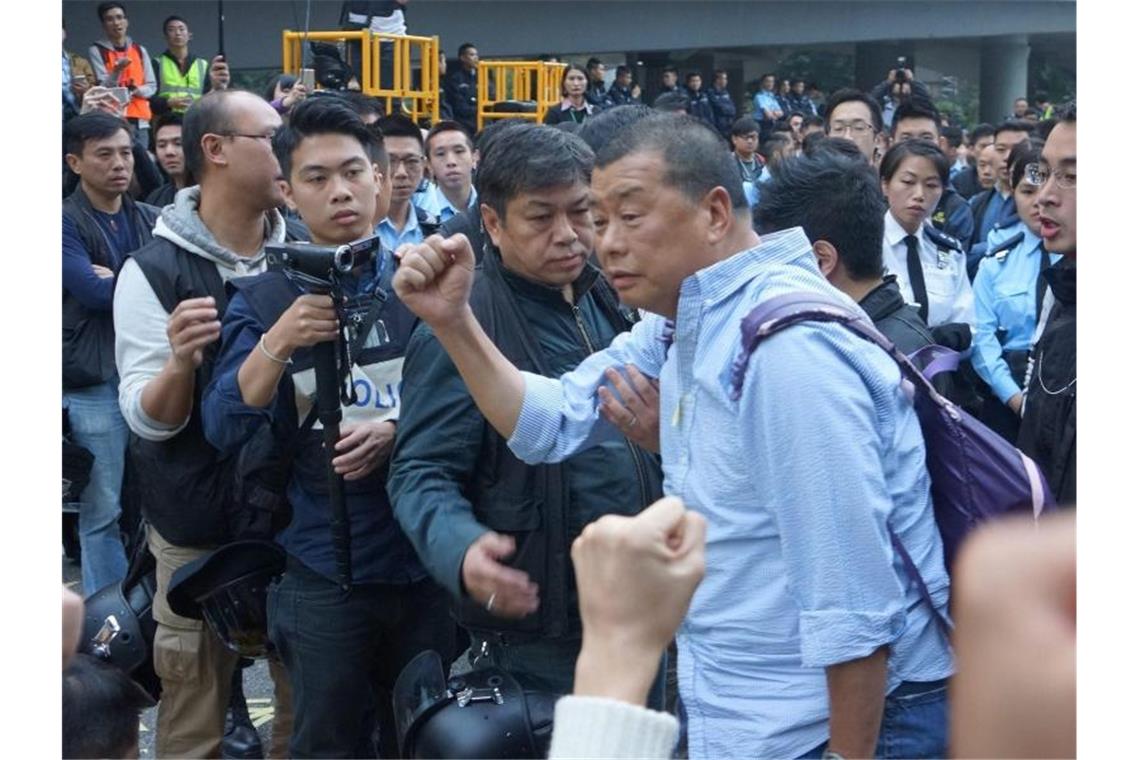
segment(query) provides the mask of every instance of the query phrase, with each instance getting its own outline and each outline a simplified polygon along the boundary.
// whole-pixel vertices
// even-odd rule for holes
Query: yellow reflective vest
[[[194,58],[184,75],[177,61],[166,52],[157,60],[158,95],[165,98],[188,96],[195,100],[202,96],[207,76],[209,64],[204,58]],[[186,108],[172,108],[176,111],[185,112]]]

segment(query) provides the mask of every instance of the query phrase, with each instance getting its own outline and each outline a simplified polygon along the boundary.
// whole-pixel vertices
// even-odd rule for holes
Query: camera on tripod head
[[[265,248],[268,271],[280,271],[310,292],[327,293],[340,289],[341,279],[356,269],[372,262],[378,254],[380,243],[379,236],[372,236],[353,243],[331,246],[292,242],[267,244]]]

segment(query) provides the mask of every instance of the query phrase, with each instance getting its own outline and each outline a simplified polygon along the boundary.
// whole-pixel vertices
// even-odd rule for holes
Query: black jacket
[[[968,166],[951,179],[951,183],[961,196],[966,199],[970,199],[977,194],[984,190],[977,176],[977,171],[975,166]]]
[[[717,130],[725,137],[729,137],[731,133],[731,128],[737,117],[737,110],[731,94],[727,89],[721,90],[710,88],[705,91],[712,111]]]
[[[1075,260],[1063,259],[1044,272],[1054,296],[1055,303],[1031,357],[1032,366],[1024,398],[1024,412],[1018,439],[1018,447],[1041,466],[1053,494],[1059,504],[1074,504],[1077,496],[1076,473],[1076,399],[1077,277]]]
[[[100,311],[86,307],[65,290],[63,294],[62,314],[63,360],[63,388],[80,388],[105,382],[115,375],[113,315],[111,311]],[[63,202],[63,213],[75,224],[79,237],[93,264],[113,268],[116,274],[130,251],[118,251],[116,255],[111,251],[109,241],[95,220],[93,207],[80,186]],[[123,207],[135,228],[140,244],[145,245],[151,241],[153,227],[160,210],[148,204],[136,202],[125,192],[122,197]]]
[[[585,97],[588,102],[600,111],[613,107],[615,103],[611,97],[604,84],[590,81],[585,93]]]
[[[683,92],[689,99],[688,113],[716,129],[716,123],[712,107],[709,101],[709,97],[704,90],[694,92],[686,87]]]
[[[481,415],[454,365],[432,332],[423,324],[415,331],[405,355],[402,409],[387,487],[397,518],[431,574],[457,597],[456,617],[468,629],[521,639],[575,635],[579,626],[569,545],[586,523],[605,513],[635,514],[661,494],[661,475],[658,460],[625,439],[608,439],[557,464],[528,465],[514,456],[504,440]],[[630,327],[611,289],[595,268],[588,265],[574,285],[575,306],[567,305],[559,290],[528,281],[504,269],[496,249],[490,248],[477,272],[471,298],[472,310],[490,338],[517,368],[556,378]],[[539,585],[541,602],[538,612],[516,622],[493,616],[464,594],[461,581],[462,561],[470,544],[489,529],[515,537],[517,549],[508,564],[524,570]]]
[[[863,297],[859,305],[869,316],[877,329],[905,354],[909,355],[926,346],[935,343],[929,329],[921,317],[917,307],[907,304],[902,295],[894,275],[887,275],[880,285]]]
[[[906,303],[897,284],[896,275],[887,275],[879,286],[863,297],[859,305],[869,316],[877,329],[893,343],[903,353],[909,356],[923,347],[937,342],[921,317],[917,307]],[[933,384],[942,395],[950,394],[952,386],[950,377],[944,374],[934,377]]]
[[[473,136],[477,130],[477,105],[478,91],[476,70],[467,71],[461,65],[448,71],[444,81],[444,92],[445,102],[449,106],[453,119],[467,127]],[[488,83],[490,97],[495,98],[495,85],[493,80]]]
[[[637,104],[641,102],[640,96],[635,99],[632,94],[632,88],[622,88],[615,82],[610,88],[608,92],[608,96],[614,106]]]

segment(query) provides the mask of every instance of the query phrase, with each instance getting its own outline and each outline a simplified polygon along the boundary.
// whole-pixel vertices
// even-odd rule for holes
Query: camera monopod
[[[341,307],[345,298],[340,280],[354,269],[371,261],[379,250],[379,237],[371,237],[350,245],[322,246],[305,243],[266,244],[267,268],[271,271],[279,271],[309,294],[330,295],[337,309],[340,331],[336,340],[319,343],[312,347],[316,385],[317,416],[322,426],[329,494],[332,543],[339,584],[344,591],[348,591],[352,582],[351,537],[344,487],[343,476],[337,474],[332,463],[340,436],[341,405],[355,403],[355,392],[350,381],[351,362],[344,334],[346,323]]]

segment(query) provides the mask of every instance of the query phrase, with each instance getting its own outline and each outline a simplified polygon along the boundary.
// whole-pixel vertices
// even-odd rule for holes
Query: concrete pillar
[[[983,121],[996,124],[1012,111],[1014,100],[1019,97],[1028,97],[1028,68],[1030,48],[1026,34],[983,38],[980,55],[980,116]]]

